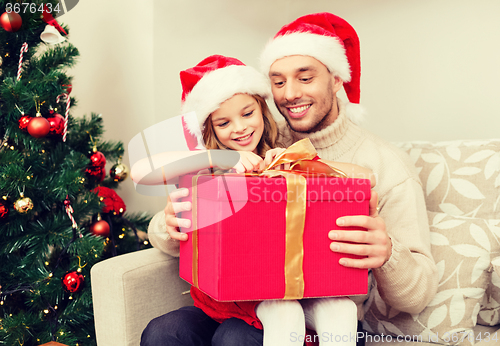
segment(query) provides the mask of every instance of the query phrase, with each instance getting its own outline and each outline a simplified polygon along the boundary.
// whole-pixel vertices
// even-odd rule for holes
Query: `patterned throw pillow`
[[[500,219],[500,140],[465,140],[463,141],[441,142],[408,142],[396,144],[410,155],[416,166],[423,185],[428,210],[460,216],[474,217],[486,219]],[[500,323],[500,278],[498,274],[493,273],[483,301],[478,319],[478,324],[494,326]],[[496,235],[500,238],[500,231],[497,231]]]
[[[474,141],[432,142],[409,142],[396,144],[409,154],[416,166],[423,185],[428,211],[443,212],[451,215],[495,219],[499,218],[500,212],[500,140],[480,141]]]
[[[472,329],[476,324],[482,301],[491,278],[491,254],[497,254],[500,248],[496,227],[500,224],[500,220],[491,220],[452,216],[442,213],[428,212],[431,234],[431,250],[437,265],[439,273],[439,281],[438,292],[430,303],[421,313],[413,315],[399,311],[385,304],[378,294],[372,295],[365,305],[365,316],[363,324],[366,331],[376,334],[411,336],[420,336],[419,341],[430,342],[452,345],[472,345],[478,336],[474,335]]]
[[[493,271],[491,277],[491,281],[487,289],[478,317],[478,324],[489,326],[494,326],[500,324],[500,277],[497,272]],[[500,236],[500,231],[498,231],[497,236]],[[500,226],[495,228],[500,229]]]

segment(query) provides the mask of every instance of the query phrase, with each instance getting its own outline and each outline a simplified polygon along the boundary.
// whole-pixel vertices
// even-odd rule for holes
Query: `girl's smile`
[[[233,139],[234,141],[238,142],[239,145],[244,146],[245,146],[251,143],[252,141],[254,132],[252,132],[248,134],[243,136],[238,137]]]

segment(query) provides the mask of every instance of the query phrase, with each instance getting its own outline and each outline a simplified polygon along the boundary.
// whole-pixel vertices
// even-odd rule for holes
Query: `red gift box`
[[[180,178],[179,185],[190,189],[188,200],[192,202],[192,212],[183,212],[181,217],[192,219],[192,228],[180,230],[189,234],[189,241],[181,242],[180,253],[180,276],[214,299],[221,301],[231,301],[277,299],[296,299],[314,297],[359,295],[367,293],[368,271],[364,269],[347,268],[338,264],[339,258],[356,256],[334,253],[329,248],[331,241],[328,237],[328,231],[335,229],[354,229],[335,225],[338,217],[349,215],[368,215],[371,192],[370,180],[319,176],[305,176],[305,191],[304,210],[290,209],[291,201],[301,199],[290,192],[289,177],[246,176],[233,174],[217,175],[197,175],[189,174]]]

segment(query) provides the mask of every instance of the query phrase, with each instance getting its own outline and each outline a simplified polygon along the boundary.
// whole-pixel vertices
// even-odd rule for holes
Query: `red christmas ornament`
[[[106,163],[106,159],[104,155],[100,152],[98,151],[94,151],[90,158],[91,162],[91,166],[96,167],[104,167]]]
[[[22,20],[21,16],[17,13],[13,11],[10,13],[4,12],[0,17],[0,24],[3,28],[4,29],[9,32],[15,32],[19,30],[21,28],[22,24]]]
[[[8,214],[9,210],[5,201],[1,200],[0,201],[0,220],[5,219],[6,219]]]
[[[79,291],[83,288],[84,282],[84,276],[80,273],[76,271],[72,271],[67,273],[66,273],[62,280],[62,284],[65,290],[69,292],[74,293]]]
[[[92,177],[96,178],[99,174],[99,168],[87,167],[86,169],[85,167],[85,172]]]
[[[126,210],[126,206],[120,196],[112,189],[105,187],[99,186],[91,191],[95,193],[101,198],[105,205],[102,211],[104,213],[108,213],[112,212],[115,214],[123,214]]]
[[[18,120],[19,124],[19,128],[24,131],[27,131],[27,127],[32,118],[33,117],[26,115],[24,115]]]
[[[91,225],[90,230],[93,235],[100,236],[105,238],[109,236],[110,232],[110,228],[109,224],[105,221],[104,220],[100,220]]]
[[[106,173],[105,168],[103,167],[94,167],[90,166],[85,169],[85,172],[92,178],[97,180],[98,181],[102,181],[105,179]]]
[[[98,180],[101,182],[105,179],[106,175],[106,172],[105,167],[101,167],[100,170],[101,168],[101,174],[102,175],[98,176]]]
[[[105,168],[106,162],[106,158],[101,152],[97,151],[96,147],[94,146],[92,155],[90,157],[90,164],[85,170],[90,177],[99,181],[103,181],[106,175]]]
[[[69,95],[71,93],[72,89],[72,85],[69,85],[63,84],[62,87],[66,88],[66,93]]]
[[[50,126],[49,133],[51,135],[62,135],[64,128],[64,122],[65,120],[63,116],[57,113],[54,113],[52,117],[47,118],[48,121]]]
[[[39,116],[32,118],[27,127],[28,131],[30,135],[36,138],[40,138],[45,136],[49,133],[50,129],[50,125],[48,120],[43,117]]]

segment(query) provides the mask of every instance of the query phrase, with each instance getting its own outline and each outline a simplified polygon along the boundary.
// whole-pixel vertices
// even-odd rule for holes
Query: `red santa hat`
[[[360,96],[360,56],[359,39],[353,27],[343,19],[330,13],[325,12],[306,15],[282,27],[274,37],[269,41],[261,55],[261,67],[263,72],[267,74],[271,66],[276,60],[288,56],[298,55],[311,56],[325,65],[331,73],[343,80],[346,94],[351,103],[359,104]],[[358,118],[362,114],[350,114],[351,118]]]
[[[253,68],[245,65],[237,59],[218,55],[212,55],[203,60],[195,66],[186,70],[180,72],[180,76],[182,87],[182,95],[181,114],[195,112],[196,116],[187,116],[183,118],[183,125],[188,131],[198,139],[197,149],[201,147],[202,139],[203,124],[211,113],[218,109],[222,103],[236,94],[243,93],[251,95],[258,95],[266,99],[271,95],[270,85],[268,80],[264,75]]]

